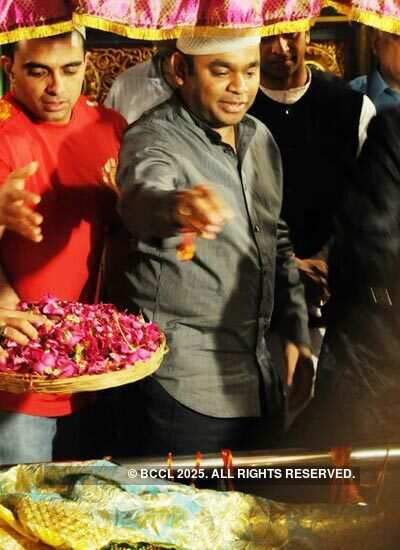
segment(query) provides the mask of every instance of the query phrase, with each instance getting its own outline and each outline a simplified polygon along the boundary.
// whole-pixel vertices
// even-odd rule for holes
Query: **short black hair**
[[[181,51],[181,54],[187,66],[188,70],[188,74],[192,76],[193,75],[195,71],[194,56],[189,54],[183,54]]]
[[[157,49],[157,55],[162,59],[171,56],[176,50],[176,44],[177,40],[176,39],[170,40],[163,40],[158,42],[154,42],[154,45]]]
[[[18,46],[18,42],[12,42],[14,43],[5,44],[1,46],[1,53],[11,59],[14,59],[15,52]],[[62,39],[70,36],[73,31],[47,37],[49,40],[53,39],[57,39],[61,38]],[[80,32],[79,35],[81,36],[83,47],[84,53],[86,53],[86,41]],[[75,31],[78,32],[80,31]]]
[[[1,51],[2,55],[4,55],[12,59],[14,58],[14,54],[17,46],[17,44],[15,41],[14,43],[10,43],[2,45],[1,47]]]

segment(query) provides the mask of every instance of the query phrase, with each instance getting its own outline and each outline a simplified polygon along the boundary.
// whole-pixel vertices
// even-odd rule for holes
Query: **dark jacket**
[[[335,225],[335,238],[331,247],[330,264],[331,272],[330,279],[332,290],[337,298],[343,297],[344,300],[355,299],[354,292],[357,287],[362,293],[366,287],[391,287],[392,292],[397,292],[399,274],[400,244],[400,107],[378,115],[371,121],[368,131],[368,138],[360,155],[355,173],[347,193],[343,208],[338,212]]]
[[[310,435],[309,444],[316,445],[383,443],[399,440],[400,434],[400,271],[399,267],[400,251],[400,108],[380,114],[370,122],[367,140],[360,155],[358,165],[344,203],[336,219],[336,233],[332,244],[329,265],[332,294],[330,320],[320,357],[316,388],[316,396],[307,414],[307,422],[303,421]]]
[[[333,231],[333,218],[347,185],[349,171],[356,157],[359,143],[359,124],[363,99],[363,95],[350,89],[342,79],[317,71],[313,71],[311,83],[306,93],[294,104],[288,105],[277,102],[271,99],[260,90],[250,112],[270,129],[281,150],[284,179],[282,217],[288,223],[295,252],[298,257],[306,258],[318,253],[328,240]]]

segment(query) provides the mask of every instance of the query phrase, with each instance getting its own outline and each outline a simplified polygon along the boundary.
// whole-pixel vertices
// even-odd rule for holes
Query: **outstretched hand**
[[[25,166],[17,169],[9,174],[4,184],[0,186],[0,230],[2,235],[5,228],[14,231],[35,242],[40,242],[43,238],[40,226],[43,220],[42,216],[31,208],[40,202],[40,196],[34,193],[25,190],[25,180],[36,172],[38,168],[38,162],[34,161]]]
[[[193,233],[205,239],[215,239],[222,230],[225,223],[233,218],[233,212],[218,195],[212,188],[206,185],[197,185],[192,188],[177,193],[177,202],[175,212],[175,219],[185,232]]]

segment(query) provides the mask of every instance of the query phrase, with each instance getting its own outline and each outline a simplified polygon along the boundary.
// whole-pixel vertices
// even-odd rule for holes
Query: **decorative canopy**
[[[28,38],[37,38],[70,31],[72,28],[72,8],[70,0],[0,0],[0,44],[12,42]]]
[[[180,35],[183,29],[192,28],[194,33],[201,35],[224,33],[228,29],[240,35],[257,32],[264,35],[307,30],[319,14],[323,6],[333,6],[340,12],[346,14],[349,18],[383,30],[400,34],[400,0],[395,0],[0,0],[0,44],[27,38],[48,36],[71,30],[75,24],[112,32],[132,38],[152,40],[176,38]]]
[[[340,13],[347,15],[350,20],[357,21],[384,31],[393,33],[400,34],[400,0],[325,0],[325,4],[334,7]]]
[[[312,20],[318,16],[324,0],[126,0],[119,1],[111,0],[80,0],[74,15],[75,20],[90,27],[107,30],[133,38],[157,39],[177,38],[183,29],[193,28],[195,33],[204,35],[222,33],[228,29],[231,33],[233,29],[239,34],[244,34],[257,28],[262,35],[308,29]]]

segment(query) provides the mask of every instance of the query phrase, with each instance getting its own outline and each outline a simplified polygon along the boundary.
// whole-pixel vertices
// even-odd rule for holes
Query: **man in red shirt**
[[[94,301],[100,263],[107,225],[114,217],[115,192],[104,182],[108,167],[114,163],[118,156],[120,138],[125,127],[125,120],[115,112],[90,102],[81,94],[86,62],[84,42],[80,33],[74,32],[48,38],[22,41],[5,48],[3,66],[10,80],[11,92],[0,100],[0,182],[5,181],[10,173],[35,161],[38,165],[27,169],[32,174],[25,179],[26,190],[37,194],[41,199],[35,210],[43,218],[42,229],[43,238],[33,242],[14,232],[6,231],[0,243],[0,263],[2,270],[0,284],[0,307],[14,309],[20,300],[29,301],[40,300],[47,292],[61,299],[89,302]],[[90,401],[87,394],[61,395],[37,394],[30,392],[20,395],[0,391],[0,463],[30,462],[52,460],[52,443],[56,429],[56,418],[79,410]]]

